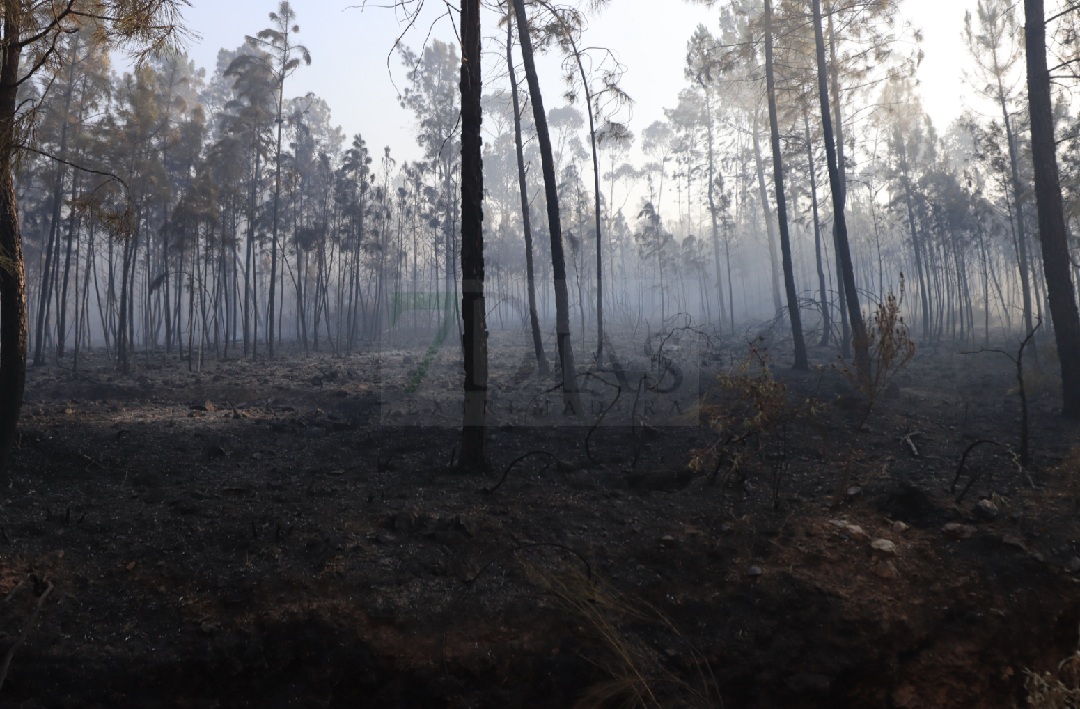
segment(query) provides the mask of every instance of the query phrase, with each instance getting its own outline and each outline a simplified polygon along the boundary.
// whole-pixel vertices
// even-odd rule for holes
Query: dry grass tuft
[[[1080,709],[1080,643],[1076,651],[1059,663],[1056,672],[1037,673],[1025,668],[1024,687],[1028,694],[1028,706],[1034,709]]]
[[[580,708],[611,707],[662,709],[669,707],[723,707],[715,680],[705,659],[679,632],[669,618],[645,601],[631,599],[595,577],[589,577],[577,569],[552,572],[530,564],[525,571],[532,582],[555,599],[557,605],[572,617],[599,647],[599,653],[585,659],[592,663],[609,678],[588,688],[575,705]],[[673,641],[689,656],[697,677],[683,678],[671,668],[665,654],[648,642],[646,635]]]

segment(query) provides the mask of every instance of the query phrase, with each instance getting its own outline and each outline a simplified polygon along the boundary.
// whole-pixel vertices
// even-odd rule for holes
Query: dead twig
[[[26,584],[27,578],[23,578],[22,580],[7,593],[4,599],[4,603],[9,602],[16,593]]]
[[[96,466],[104,471],[106,468],[105,466],[85,453],[80,453],[80,456],[84,459],[89,463],[84,470],[86,472],[90,471],[91,466]]]
[[[962,456],[950,489],[950,494],[955,493],[956,488],[963,473],[967,458],[976,447],[985,444],[996,446],[1008,454],[1016,466],[1019,473],[1024,476],[1024,468],[1017,453],[1010,447],[997,441],[989,439],[981,439],[973,442],[966,448]],[[959,495],[954,499],[958,505],[981,476],[981,471],[976,471]],[[1028,482],[1033,485],[1033,481],[1028,478]]]
[[[541,455],[546,456],[557,465],[562,465],[561,461],[554,455],[546,451],[540,450],[532,450],[516,458],[507,465],[499,481],[493,487],[481,489],[481,492],[488,494],[493,494],[505,483],[511,470],[515,465],[529,457],[536,455]],[[540,472],[546,471],[551,464],[550,460],[548,464]]]
[[[592,435],[598,428],[607,414],[616,404],[619,400],[621,395],[622,387],[616,384],[612,384],[601,377],[591,372],[586,372],[587,376],[598,380],[607,386],[615,388],[616,392],[615,398],[612,401],[600,414],[597,419],[590,428],[585,438],[585,449],[586,455],[589,461],[595,464],[600,463],[591,455],[590,444],[590,440]]]
[[[545,390],[534,395],[527,404],[523,413],[522,426],[527,425],[528,412],[536,400],[542,396],[544,396],[562,388],[563,386],[562,382],[559,383]]]
[[[54,589],[54,584],[48,580],[46,589],[38,599],[30,616],[20,635],[9,649],[0,668],[0,690],[2,690],[5,681],[13,658],[16,651],[19,647],[27,638],[34,627],[42,610],[44,604],[48,597]]]
[[[921,456],[916,445],[912,439],[914,436],[923,435],[918,431],[908,433],[901,437],[899,440],[907,445],[913,456],[917,458]]]
[[[680,313],[673,317],[681,316],[685,318],[685,325],[671,328],[666,335],[661,336],[659,332],[656,337],[660,338],[660,342],[655,354],[646,351],[647,355],[654,356],[659,360],[663,355],[663,350],[668,340],[675,336],[676,332],[683,333],[690,333],[704,340],[707,348],[711,349],[712,345],[712,339],[706,331],[700,327],[694,326],[692,316],[686,313]],[[647,342],[653,338],[649,337]]]
[[[1030,460],[1029,439],[1029,415],[1023,368],[1023,357],[1025,348],[1032,342],[1037,330],[1042,326],[1042,319],[1040,315],[1036,324],[1027,334],[1020,344],[1016,356],[1002,350],[985,348],[975,351],[965,351],[960,354],[998,353],[1003,355],[1015,364],[1021,408],[1021,419],[1019,453],[1019,459],[1022,464],[1028,464]]]
[[[641,392],[642,394],[643,385],[647,386],[646,381],[653,378],[646,373],[638,381],[635,386],[635,396],[631,412],[631,437],[634,443],[633,456],[631,466],[631,470],[635,469],[641,455],[642,447],[643,437],[635,434],[635,427],[637,419],[637,408]],[[640,425],[644,428],[645,424],[643,420]]]

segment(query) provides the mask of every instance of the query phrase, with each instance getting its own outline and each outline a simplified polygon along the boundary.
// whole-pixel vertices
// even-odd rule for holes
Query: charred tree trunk
[[[45,364],[44,342],[49,319],[50,304],[55,282],[54,274],[56,261],[55,256],[59,235],[63,197],[63,183],[67,168],[64,163],[56,162],[51,194],[50,224],[46,243],[44,263],[41,270],[34,340],[33,365],[38,366]],[[66,153],[67,127],[66,121],[61,130],[61,140],[60,155]]]
[[[841,97],[836,46],[836,40],[831,10],[828,21],[831,68],[830,76],[832,88],[831,96],[838,168],[838,183],[842,203],[846,204],[846,148],[844,126],[841,109]],[[852,329],[848,314],[845,282],[842,275],[843,269],[840,259],[839,237],[834,219],[833,228],[834,256],[836,263],[841,319],[841,352],[844,357],[850,356],[851,349]]]
[[[807,353],[801,325],[801,317],[794,277],[785,192],[784,187],[783,163],[777,115],[775,81],[773,66],[773,36],[772,23],[773,13],[771,0],[765,0],[766,41],[765,50],[765,60],[770,131],[774,173],[774,187],[777,211],[784,283],[794,347],[794,370],[808,370]]]
[[[1032,311],[1032,302],[1028,248],[1022,200],[1023,189],[1019,172],[1019,154],[1016,137],[1003,94],[1000,102],[1003,118],[1003,123],[1007,138],[1012,195],[1015,211],[1018,267],[1020,272],[1024,322],[1026,331],[1031,333],[1034,329]]]
[[[119,318],[117,333],[117,353],[118,367],[121,372],[127,374],[130,369],[130,359],[134,344],[132,329],[129,325],[133,316],[134,294],[134,271],[136,251],[136,234],[123,235],[123,249]]]
[[[17,144],[15,127],[17,106],[18,76],[21,57],[21,4],[4,3],[0,72],[0,485],[7,480],[10,455],[16,440],[18,420],[24,394],[27,346],[27,320],[24,264],[18,210],[14,188],[13,165]]]
[[[1044,6],[1043,0],[1025,0],[1025,27],[1028,88],[1035,184],[1047,295],[1055,333],[1062,373],[1063,415],[1069,418],[1080,418],[1080,323],[1070,267],[1071,261],[1068,246],[1055,144],[1049,74],[1046,57]]]
[[[260,167],[260,155],[257,145],[254,150],[253,162],[252,181],[248,198],[248,206],[244,281],[245,285],[243,309],[244,313],[244,357],[248,355],[250,345],[250,354],[253,360],[257,358],[258,344],[258,304],[257,291],[258,265],[256,235],[257,198]],[[179,326],[175,329],[179,340]],[[179,313],[179,303],[175,309]]]
[[[281,174],[283,127],[283,93],[284,73],[283,69],[278,88],[278,101],[276,117],[277,125],[274,189],[272,204],[271,249],[271,267],[269,279],[267,334],[267,358],[273,360],[275,355],[275,311],[277,307],[276,298],[278,267],[278,237],[280,216],[279,215],[281,195]]]
[[[808,114],[804,114],[805,137],[807,146],[808,165],[814,234],[815,260],[820,296],[820,305],[822,313],[822,334],[819,346],[826,346],[830,340],[832,324],[831,315],[831,306],[826,283],[822,250],[821,232],[815,163]]]
[[[701,81],[705,102],[707,135],[708,185],[707,196],[709,207],[712,248],[713,252],[718,302],[717,328],[722,331],[723,322],[724,298],[721,274],[721,267],[718,205],[715,194],[716,189],[715,142],[712,110],[711,93],[704,81]]]
[[[57,332],[56,355],[58,359],[63,358],[66,350],[67,313],[70,278],[73,258],[77,258],[74,252],[75,250],[80,222],[77,211],[73,207],[68,216],[68,223],[65,250],[65,256],[61,279],[59,297],[59,305],[57,313]],[[78,173],[73,173],[71,195],[73,205],[77,194],[79,179]]]
[[[55,288],[57,263],[59,253],[60,225],[63,200],[63,187],[68,165],[57,160],[51,191],[51,213],[45,260],[42,272],[36,321],[33,364],[39,366],[45,364],[44,341],[49,318],[50,300]],[[66,158],[71,107],[73,99],[79,42],[76,34],[70,54],[59,150],[60,159]]]
[[[518,21],[518,31],[526,77],[532,101],[534,119],[540,151],[548,215],[553,277],[556,301],[556,327],[559,358],[562,371],[564,410],[575,417],[582,412],[576,381],[576,375],[569,323],[569,303],[559,204],[552,147],[536,69],[523,0],[513,0],[515,11]]]
[[[534,267],[531,222],[531,211],[528,198],[521,126],[521,110],[512,52],[513,13],[509,12],[507,20],[507,60],[514,116],[515,142],[519,188],[522,212],[522,223],[525,246],[528,309],[534,349],[540,376],[547,376],[549,369],[544,350],[536,304]]]
[[[775,312],[779,313],[783,307],[780,297],[780,270],[776,255],[774,217],[769,204],[763,161],[758,133],[758,126],[756,116],[752,132],[752,138],[759,196],[766,226],[770,264],[771,286],[772,298]]]
[[[461,245],[464,376],[464,406],[460,465],[472,469],[486,467],[487,348],[486,310],[484,289],[483,184],[481,90],[482,86],[480,0],[461,0],[462,59],[460,83],[461,98],[462,154],[461,203],[462,233]]]
[[[906,212],[914,257],[919,288],[922,313],[922,337],[926,340],[930,339],[932,320],[930,308],[928,279],[925,274],[927,267],[924,263],[923,246],[917,227],[914,206],[914,197],[910,179],[907,172],[906,158],[901,156],[905,166],[902,173],[902,177],[904,188]]]
[[[602,225],[599,162],[597,146],[593,98],[582,60],[582,55],[570,29],[563,24],[563,29],[569,42],[581,79],[588,113],[590,145],[594,182],[594,198],[596,242],[595,264],[596,270],[596,290],[597,340],[596,363],[602,367],[604,338],[603,323]],[[584,298],[581,294],[581,274],[579,268],[578,273],[579,300],[582,316],[583,343],[585,338],[584,311]],[[582,251],[584,248],[584,230],[581,229]],[[562,22],[561,18],[556,12],[555,16]]]
[[[834,212],[834,238],[836,242],[837,259],[852,332],[857,374],[862,382],[869,382],[871,376],[868,338],[860,309],[848,239],[845,211],[845,192],[840,172],[830,110],[821,9],[821,0],[812,0],[818,83],[824,137]]]

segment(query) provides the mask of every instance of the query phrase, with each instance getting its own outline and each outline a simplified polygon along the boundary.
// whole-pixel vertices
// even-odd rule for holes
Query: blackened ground
[[[868,410],[824,349],[814,354],[826,365],[805,376],[787,372],[782,351],[770,355],[783,406],[777,418],[755,419],[760,383],[742,345],[712,358],[726,367],[701,372],[707,407],[675,427],[612,415],[601,427],[529,425],[505,419],[490,434],[491,473],[464,475],[452,468],[458,432],[381,415],[387,377],[408,378],[417,354],[293,355],[271,362],[227,361],[190,373],[186,363],[153,355],[122,376],[102,357],[32,370],[13,475],[0,512],[0,652],[14,649],[0,707],[549,707],[618,705],[620,701],[663,707],[1025,707],[1024,671],[1052,671],[1076,650],[1080,620],[1080,440],[1077,427],[1056,417],[1052,377],[1032,370],[1033,463],[1021,472],[1004,448],[1017,442],[1019,407],[1010,363],[1000,357],[925,349]],[[493,352],[493,377],[522,378],[523,349]],[[949,493],[963,450],[982,439],[969,458],[956,491]],[[736,443],[709,448],[766,420],[773,421]],[[456,407],[456,390],[447,384],[445,409]],[[955,499],[974,474],[979,478],[959,503]],[[455,382],[454,370],[428,374]],[[724,454],[718,470],[709,451]]]

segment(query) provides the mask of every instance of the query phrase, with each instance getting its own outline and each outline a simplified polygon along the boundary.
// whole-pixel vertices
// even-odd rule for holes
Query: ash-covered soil
[[[175,355],[140,356],[125,376],[103,355],[32,369],[10,485],[0,496],[0,652],[7,660],[0,707],[543,707],[640,705],[654,707],[1026,707],[1025,673],[1051,671],[1069,687],[1080,624],[1080,426],[1059,419],[1051,375],[1029,370],[1032,461],[1018,467],[1019,405],[1013,365],[1003,356],[925,347],[868,408],[826,350],[811,351],[819,365],[809,375],[789,372],[785,354],[759,340],[699,348],[667,343],[680,365],[680,390],[700,393],[699,404],[676,405],[632,376],[657,366],[629,343],[619,349],[645,358],[625,372],[628,387],[611,370],[583,378],[585,409],[577,419],[560,421],[558,379],[537,377],[525,345],[492,348],[492,379],[499,405],[490,434],[491,471],[464,473],[455,468],[460,377],[454,364],[406,347],[345,356],[291,353],[274,361],[205,362],[197,373]],[[954,487],[963,452],[974,446]]]

